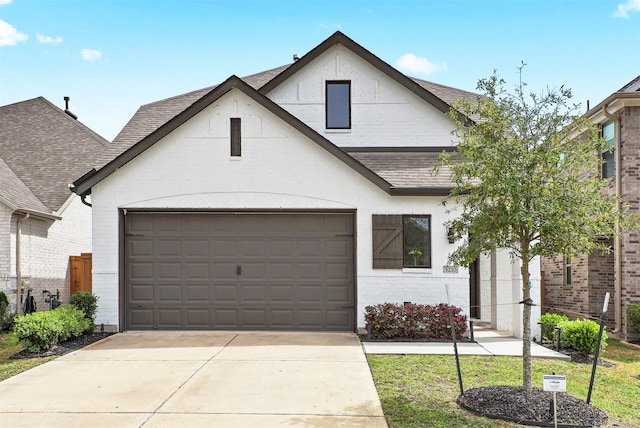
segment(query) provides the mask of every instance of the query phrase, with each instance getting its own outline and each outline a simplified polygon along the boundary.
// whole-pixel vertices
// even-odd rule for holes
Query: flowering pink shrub
[[[369,337],[377,339],[427,338],[441,340],[447,340],[451,338],[451,329],[449,321],[449,305],[441,303],[435,306],[408,303],[404,305],[385,303],[365,307],[365,318]],[[452,306],[456,335],[459,340],[463,337],[467,329],[467,317],[460,314],[462,309]]]

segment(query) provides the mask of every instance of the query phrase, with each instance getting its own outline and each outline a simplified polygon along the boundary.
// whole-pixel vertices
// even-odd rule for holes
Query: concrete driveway
[[[179,427],[387,427],[364,353],[356,335],[344,333],[194,332],[128,332],[115,335],[93,345],[37,367],[0,383],[0,427]]]

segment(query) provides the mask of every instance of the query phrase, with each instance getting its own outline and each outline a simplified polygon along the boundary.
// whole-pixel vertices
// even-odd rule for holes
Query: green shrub
[[[569,321],[567,316],[551,313],[547,313],[540,317],[539,322],[542,326],[541,327],[541,333],[543,337],[549,340],[554,340],[555,335],[554,328],[559,324],[564,321]]]
[[[9,313],[9,302],[7,297],[4,292],[0,292],[0,331],[4,330],[5,331],[11,331],[13,328],[15,316],[14,314]]]
[[[86,292],[80,292],[75,293],[71,296],[70,300],[70,304],[81,310],[84,314],[85,318],[90,321],[90,323],[86,331],[91,332],[95,331],[95,326],[94,322],[95,314],[97,309],[97,305],[98,297],[92,293]]]
[[[451,334],[449,319],[449,305],[441,304],[434,306],[409,303],[403,305],[385,303],[365,307],[365,319],[370,337],[375,339],[416,338],[451,339]],[[452,307],[457,338],[461,339],[465,334],[467,327],[467,316],[460,315],[461,309],[453,306]]]
[[[63,327],[61,319],[54,314],[54,310],[45,312],[35,312],[17,318],[14,327],[14,332],[16,336],[27,349],[32,352],[40,352],[50,349],[57,344],[62,333]]]
[[[572,321],[566,319],[562,319],[564,320],[559,321],[556,326],[560,329],[558,331],[554,328],[553,332],[552,339],[554,343],[558,343],[558,334],[560,334],[560,348],[567,348],[571,347],[571,346],[565,333],[566,328]]]
[[[572,321],[563,326],[562,335],[569,345],[571,347],[584,355],[594,354],[596,350],[597,341],[600,329],[599,324],[591,320],[585,319]],[[605,349],[607,337],[606,330],[603,334],[601,342],[601,349]]]
[[[85,318],[84,313],[73,305],[67,304],[59,307],[53,311],[61,321],[64,327],[59,337],[59,342],[64,341],[78,337],[90,328],[91,321]]]
[[[638,334],[640,334],[640,304],[633,304],[628,307],[627,312],[627,319],[628,325],[635,329]]]
[[[82,311],[70,305],[64,305],[54,310],[43,312],[36,312],[17,318],[15,323],[14,330],[15,335],[27,349],[32,352],[39,352],[49,350],[59,342],[80,336],[83,332],[87,330],[90,321],[85,318]]]

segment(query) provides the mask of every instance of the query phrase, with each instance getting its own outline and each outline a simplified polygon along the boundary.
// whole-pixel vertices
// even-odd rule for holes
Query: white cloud
[[[401,56],[396,62],[396,66],[400,69],[406,70],[412,73],[421,74],[425,74],[427,75],[437,71],[446,71],[447,67],[445,63],[439,64],[434,64],[425,57],[419,57],[412,53],[408,53]]]
[[[4,21],[0,20],[0,46],[14,46],[18,43],[16,42],[25,41],[28,39],[28,35],[18,32],[16,28]]]
[[[54,45],[62,43],[63,39],[61,37],[53,38],[50,36],[45,36],[38,33],[37,32],[36,36],[39,42],[45,44],[52,44]]]
[[[0,5],[6,5],[12,3],[12,0],[0,0]]]
[[[613,14],[614,17],[621,18],[629,18],[628,12],[633,11],[640,11],[640,0],[627,0],[627,2],[618,4],[617,9]]]
[[[102,57],[102,53],[99,51],[91,49],[82,49],[81,52],[82,58],[87,61],[92,62],[97,61]]]

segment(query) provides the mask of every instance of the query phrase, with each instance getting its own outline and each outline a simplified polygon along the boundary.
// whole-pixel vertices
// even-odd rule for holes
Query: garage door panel
[[[324,287],[320,284],[306,284],[297,287],[298,302],[307,304],[310,303],[320,303],[324,302],[325,295],[324,297],[325,292]]]
[[[188,281],[191,280],[208,280],[210,277],[209,267],[209,263],[205,261],[201,262],[184,262],[184,279]]]
[[[152,309],[140,308],[129,308],[130,319],[129,320],[130,328],[137,329],[147,329],[154,325],[153,314],[154,311]]]
[[[341,285],[333,286],[329,285],[325,287],[326,293],[326,302],[333,304],[341,304],[346,305],[350,302],[352,298],[350,294],[350,288]]]
[[[268,302],[274,304],[278,303],[280,304],[287,303],[292,304],[297,300],[295,287],[293,285],[283,284],[272,284],[269,288],[269,292]]]
[[[174,214],[132,213],[127,216],[124,248],[126,268],[125,299],[125,324],[128,329],[202,329],[311,330],[354,331],[355,294],[353,270],[353,216],[349,214],[214,214],[192,213]]]
[[[158,324],[157,328],[161,329],[166,328],[179,328],[183,326],[182,317],[182,310],[178,308],[162,308],[162,307],[158,309]]]
[[[234,260],[234,262],[226,262],[212,263],[211,267],[212,270],[209,278],[215,278],[218,280],[236,280],[238,275],[237,274],[237,264]]]
[[[251,304],[256,303],[261,304],[265,302],[267,294],[266,291],[266,285],[260,284],[252,285],[242,284],[238,287],[239,289],[239,302]]]
[[[286,263],[279,262],[275,263],[270,263],[268,267],[269,273],[268,279],[273,281],[284,280],[292,280],[294,276],[294,264],[290,262]]]
[[[154,284],[132,284],[129,288],[129,301],[136,304],[154,302],[154,292],[156,288]]]
[[[209,328],[210,324],[209,309],[186,309],[186,322],[185,324],[193,328]]]
[[[328,281],[349,281],[351,278],[351,265],[345,262],[346,263],[325,263],[325,276]]]
[[[128,252],[132,257],[141,258],[154,258],[154,244],[153,240],[136,239],[132,239],[129,241]]]
[[[178,280],[182,278],[182,272],[181,263],[177,262],[159,262],[158,265],[158,273],[157,280],[163,281],[164,280]]]
[[[228,303],[235,304],[238,299],[237,284],[217,284],[214,286],[215,290],[215,294],[214,301],[217,303]]]
[[[260,308],[243,308],[245,309],[240,309],[242,322],[241,327],[251,329],[260,329],[264,328],[267,323],[267,310]]]
[[[211,249],[211,257],[217,260],[220,259],[228,259],[237,260],[237,240],[229,238],[218,238],[210,241]]]
[[[129,273],[130,271],[130,280],[147,280],[154,281],[154,262],[134,262],[136,263],[131,263]]]
[[[209,259],[210,255],[210,250],[209,245],[210,241],[206,239],[183,239],[182,244],[184,256],[189,259]]]
[[[160,239],[156,241],[158,250],[157,257],[161,259],[164,258],[170,258],[174,259],[182,255],[182,243],[180,239]]]
[[[168,303],[182,303],[182,294],[183,288],[182,284],[159,284],[157,287],[158,294],[158,298],[157,302],[165,304]]]
[[[208,283],[206,284],[197,285],[193,284],[188,284],[184,287],[186,291],[186,303],[193,303],[200,304],[208,302],[214,297],[210,295],[210,287]]]
[[[238,318],[237,309],[214,309],[214,319],[213,328],[238,328]]]
[[[301,281],[308,280],[317,281],[322,275],[322,265],[319,261],[315,263],[299,263],[296,265],[295,276],[295,280]]]

